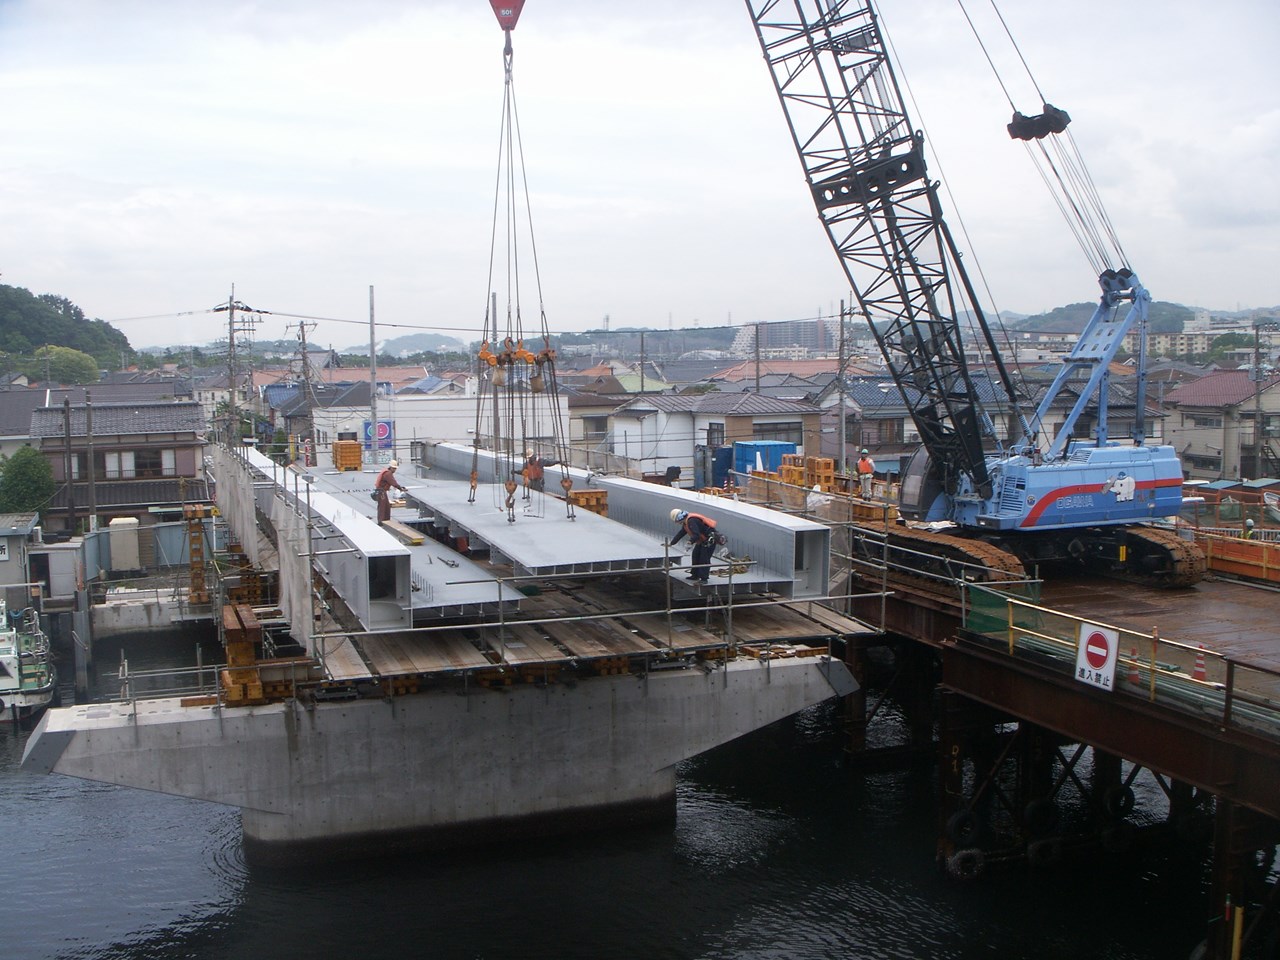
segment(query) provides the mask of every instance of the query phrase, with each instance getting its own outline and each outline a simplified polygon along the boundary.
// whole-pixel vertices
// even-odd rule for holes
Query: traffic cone
[[[1129,682],[1135,685],[1140,685],[1141,682],[1137,664],[1138,652],[1136,647],[1131,647],[1131,658],[1127,678]]]
[[[1202,681],[1206,679],[1206,669],[1204,647],[1202,643],[1197,651],[1196,656],[1195,664],[1192,675],[1192,679],[1198,680]]]

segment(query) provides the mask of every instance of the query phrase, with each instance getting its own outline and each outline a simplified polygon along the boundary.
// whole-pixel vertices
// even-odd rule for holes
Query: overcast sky
[[[487,0],[271,0],[257,4],[176,0],[0,0],[0,283],[61,295],[123,330],[135,346],[210,341],[225,335],[224,315],[179,316],[235,297],[257,309],[329,318],[307,332],[311,342],[339,347],[368,342],[369,286],[375,287],[380,339],[423,326],[478,337],[485,307],[503,84],[501,34]],[[848,289],[813,207],[742,0],[528,0],[514,36],[515,78],[545,311],[553,331],[597,327],[740,324],[830,314]],[[1272,0],[1070,0],[1008,0],[1000,7],[1048,99],[1065,110],[1133,266],[1155,298],[1221,310],[1280,304],[1280,7]],[[953,0],[883,0],[881,13],[939,163],[930,172],[949,187],[948,218],[964,228],[1000,309],[1028,314],[1097,297],[1095,279],[1021,148],[1006,137],[1009,107]],[[536,321],[538,300],[529,262],[521,273],[526,330]],[[277,317],[262,323],[258,337],[296,336],[296,322]],[[1021,80],[1014,97],[1026,113],[1039,111],[1033,91]],[[967,0],[991,32],[988,0]]]

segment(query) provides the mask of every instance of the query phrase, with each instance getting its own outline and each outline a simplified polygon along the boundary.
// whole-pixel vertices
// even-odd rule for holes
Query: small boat
[[[1264,508],[1268,518],[1273,522],[1280,523],[1280,493],[1268,491],[1263,493]]]
[[[0,596],[0,722],[18,723],[34,719],[53,701],[56,690],[56,677],[48,640],[40,627],[39,613],[32,607],[10,612],[6,601]]]

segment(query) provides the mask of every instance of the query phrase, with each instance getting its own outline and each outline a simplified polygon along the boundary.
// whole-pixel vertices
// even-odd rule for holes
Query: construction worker
[[[545,467],[558,465],[559,460],[545,460],[537,455],[532,448],[526,448],[525,455],[524,475],[527,487],[542,492],[545,484]]]
[[[1245,529],[1242,537],[1247,540],[1251,540],[1255,539],[1254,521],[1251,519],[1246,519],[1245,524]]]
[[[375,491],[378,495],[377,504],[377,522],[380,524],[390,519],[391,513],[389,490],[394,487],[401,491],[406,490],[398,481],[395,475],[398,468],[398,461],[393,459],[379,474],[375,483]]]
[[[870,457],[868,449],[862,448],[860,457],[856,464],[855,468],[860,487],[860,495],[865,499],[870,499],[872,494],[872,481],[875,470],[874,460]]]
[[[692,546],[691,569],[687,579],[695,582],[708,583],[710,564],[716,541],[716,522],[707,517],[678,509],[671,509],[670,519],[674,522],[681,524],[681,529],[669,542],[669,546],[674,546],[688,534]]]

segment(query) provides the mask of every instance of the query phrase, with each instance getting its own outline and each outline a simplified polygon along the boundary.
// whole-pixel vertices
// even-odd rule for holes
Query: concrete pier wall
[[[810,658],[773,661],[739,661],[708,671],[699,666],[635,676],[593,678],[553,686],[438,691],[389,699],[303,705],[295,702],[234,709],[181,707],[176,699],[139,702],[135,717],[129,704],[90,705],[49,711],[29,740],[24,767],[241,806],[245,839],[268,845],[310,844],[356,838],[394,838],[416,832],[647,803],[672,796],[675,764],[855,686],[843,663]]]

